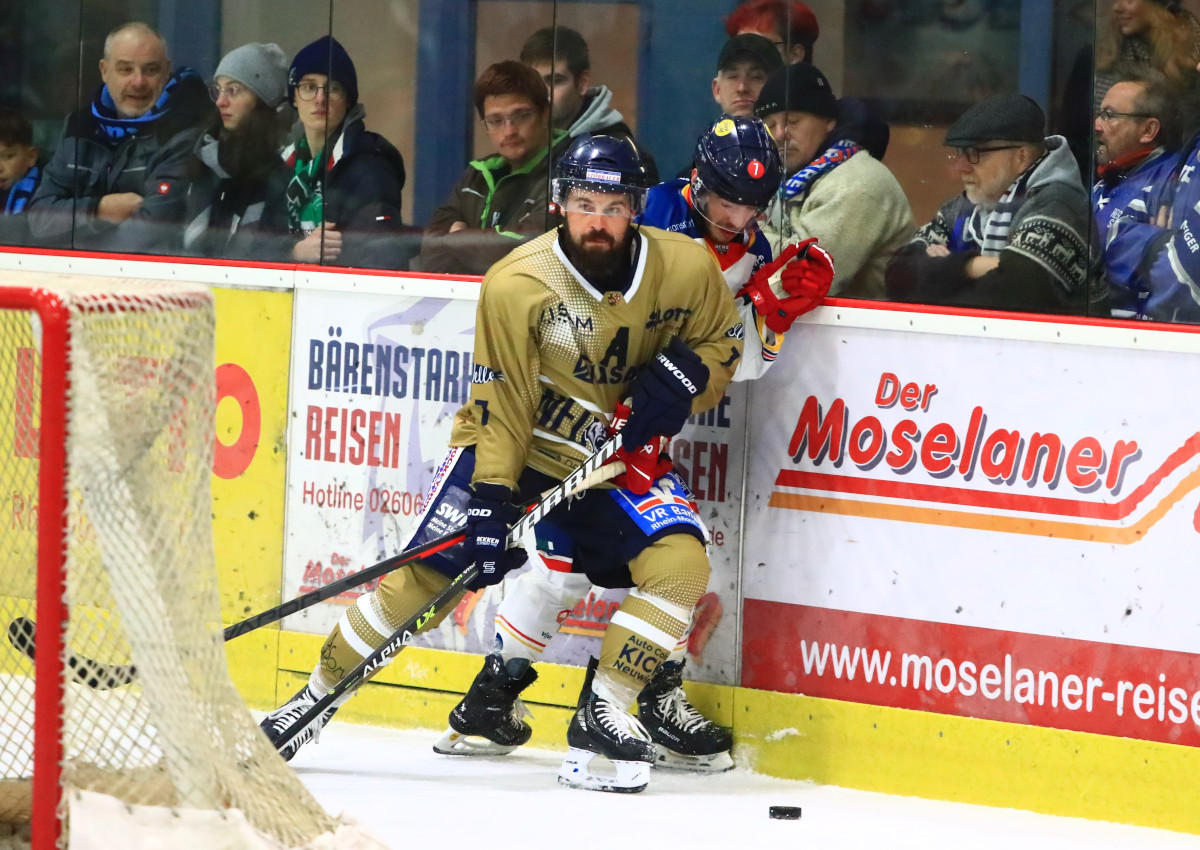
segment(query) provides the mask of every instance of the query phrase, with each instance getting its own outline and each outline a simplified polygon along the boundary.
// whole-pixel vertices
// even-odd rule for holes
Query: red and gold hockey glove
[[[620,446],[608,463],[623,462],[626,471],[612,479],[617,486],[627,489],[637,495],[644,495],[658,478],[670,472],[673,466],[669,455],[670,437],[656,436],[644,445],[632,450]],[[630,414],[630,407],[620,402],[616,407],[608,429],[611,438],[620,439],[616,435],[624,426]]]

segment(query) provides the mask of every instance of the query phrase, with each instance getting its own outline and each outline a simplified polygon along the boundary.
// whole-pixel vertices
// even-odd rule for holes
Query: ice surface
[[[653,772],[649,788],[640,794],[615,794],[563,788],[555,780],[562,753],[524,748],[509,756],[492,758],[438,756],[430,749],[439,732],[387,730],[335,722],[323,730],[319,745],[307,745],[292,763],[304,783],[331,813],[345,813],[362,823],[391,847],[467,847],[525,850],[544,848],[617,847],[737,848],[944,848],[1023,850],[1200,848],[1200,837],[1144,828],[960,804],[906,798],[772,778],[739,768],[719,776]],[[770,820],[767,808],[777,804],[803,807],[799,821]]]

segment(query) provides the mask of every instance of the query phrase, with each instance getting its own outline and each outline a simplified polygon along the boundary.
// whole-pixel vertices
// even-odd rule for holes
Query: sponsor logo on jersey
[[[560,301],[555,305],[544,308],[539,315],[539,324],[552,323],[559,323],[566,324],[576,329],[591,331],[595,329],[593,318],[580,316],[571,313],[567,305]]]
[[[664,323],[675,321],[682,322],[692,315],[693,311],[689,308],[676,307],[663,310],[653,310],[648,317],[645,325],[645,329],[652,330]]]
[[[725,334],[726,338],[745,339],[745,329],[743,323],[738,323],[727,330]]]
[[[504,377],[502,373],[491,369],[481,364],[476,363],[473,367],[472,376],[472,384],[485,384],[494,381],[503,381]]]
[[[600,169],[588,168],[586,171],[586,180],[612,183],[621,183],[621,173]]]

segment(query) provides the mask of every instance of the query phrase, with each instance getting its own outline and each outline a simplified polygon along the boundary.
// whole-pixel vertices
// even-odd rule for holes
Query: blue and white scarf
[[[173,94],[182,77],[196,75],[195,71],[184,68],[169,79],[160,97],[150,109],[142,115],[134,118],[122,117],[117,111],[113,100],[106,86],[102,85],[91,106],[91,113],[102,130],[110,139],[117,140],[136,134],[149,127],[169,111]]]
[[[784,181],[781,193],[785,200],[803,199],[817,179],[852,157],[864,148],[847,138],[832,143],[822,155]]]

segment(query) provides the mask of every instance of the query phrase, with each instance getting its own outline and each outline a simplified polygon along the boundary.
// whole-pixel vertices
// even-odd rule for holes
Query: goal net
[[[0,847],[173,847],[379,846],[325,814],[263,736],[229,678],[224,655],[212,539],[210,482],[215,413],[213,301],[206,287],[173,283],[6,272],[0,280],[0,534],[0,776]]]

